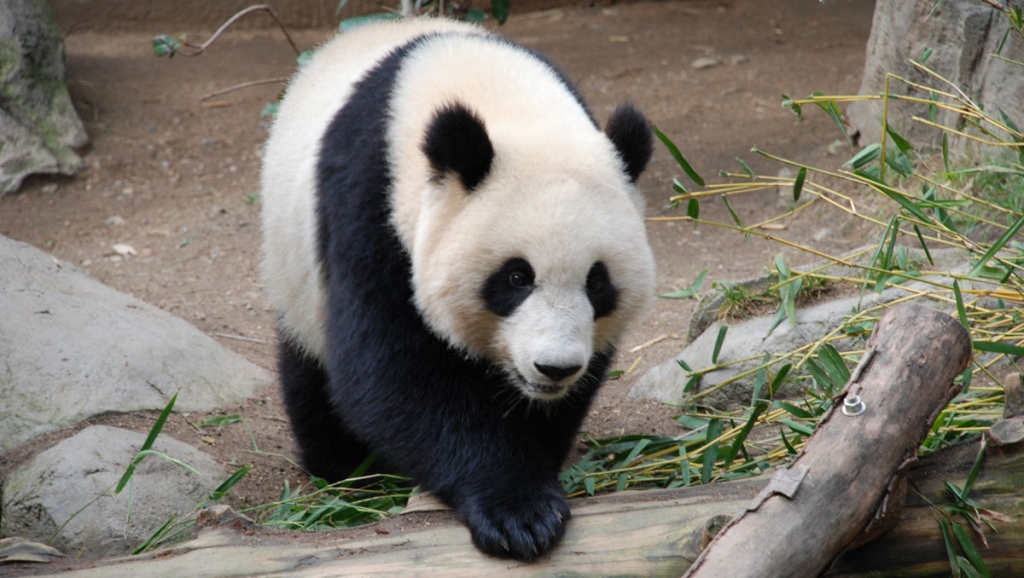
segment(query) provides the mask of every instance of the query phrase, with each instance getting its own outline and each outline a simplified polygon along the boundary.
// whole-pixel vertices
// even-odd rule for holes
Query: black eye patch
[[[484,284],[482,295],[488,310],[502,317],[506,317],[512,314],[515,310],[532,292],[534,288],[535,273],[530,265],[524,258],[514,258],[507,261],[497,270],[488,277]]]
[[[594,319],[610,316],[616,309],[618,296],[618,290],[612,282],[606,265],[599,260],[591,268],[586,279],[586,294],[594,309]]]

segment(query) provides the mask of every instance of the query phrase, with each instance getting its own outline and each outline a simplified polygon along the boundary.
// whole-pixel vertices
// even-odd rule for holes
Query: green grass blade
[[[675,144],[663,133],[654,125],[652,129],[655,135],[663,144],[686,174],[699,186],[704,187],[705,182],[686,160]]]
[[[728,325],[721,325],[719,329],[712,355],[712,363],[717,365],[722,346],[728,329]]]
[[[994,258],[997,253],[1014,237],[1024,224],[1024,215],[1022,215],[1013,225],[1004,232],[972,269],[968,276],[971,277],[977,276],[990,260]]]
[[[143,453],[151,448],[161,431],[175,404],[178,393],[176,392],[165,407],[152,427],[147,438],[139,452],[130,464],[116,486],[114,493],[116,495],[120,493],[133,475],[135,467],[145,456]]]

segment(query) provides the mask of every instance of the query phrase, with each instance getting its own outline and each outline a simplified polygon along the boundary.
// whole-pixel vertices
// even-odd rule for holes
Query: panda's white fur
[[[350,96],[354,83],[398,44],[418,35],[447,30],[467,32],[465,26],[449,20],[423,18],[365,27],[337,36],[316,50],[316,57],[310,60],[290,82],[285,98],[264,149],[261,191],[263,246],[262,276],[269,301],[281,317],[281,326],[299,345],[316,358],[324,356],[324,289],[316,245],[317,226],[316,211],[316,167],[323,134],[332,119]]]
[[[393,224],[410,256],[416,305],[431,329],[469,355],[495,361],[540,389],[523,385],[524,394],[540,399],[556,398],[568,391],[537,371],[536,364],[581,367],[580,371],[559,381],[568,385],[581,375],[594,351],[608,348],[645,307],[653,293],[654,267],[642,220],[643,202],[624,172],[613,146],[551,69],[531,54],[492,39],[480,28],[440,19],[417,19],[359,29],[326,43],[291,84],[266,146],[262,195],[265,243],[264,278],[270,302],[281,315],[283,328],[314,357],[324,357],[324,287],[316,250],[315,171],[320,141],[310,135],[321,135],[348,97],[352,84],[401,41],[428,33],[455,31],[460,34],[436,37],[413,50],[399,74],[390,110],[389,154],[394,180],[391,193]],[[424,132],[438,106],[457,100],[482,118],[494,148],[494,163],[482,187],[467,195],[456,178],[434,179],[422,150]],[[486,276],[513,255],[521,255],[537,269],[537,291],[506,320],[484,308],[479,290]],[[614,315],[595,320],[582,287],[590,265],[603,260],[621,286],[620,300]],[[519,79],[510,93],[506,75]]]

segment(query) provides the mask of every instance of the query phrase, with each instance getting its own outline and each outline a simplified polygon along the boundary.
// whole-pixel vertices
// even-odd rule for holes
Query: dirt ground
[[[75,178],[32,178],[19,193],[0,198],[0,234],[30,243],[80,267],[107,284],[182,317],[258,365],[274,370],[273,318],[262,295],[258,274],[260,235],[257,201],[260,150],[269,124],[259,113],[282,87],[268,84],[202,101],[206,94],[244,81],[289,76],[295,57],[277,31],[231,32],[200,58],[156,59],[149,46],[152,34],[74,33],[67,38],[68,87],[93,142],[84,152],[87,168]],[[531,14],[514,14],[500,32],[548,55],[575,80],[602,123],[619,100],[636,102],[706,178],[716,179],[719,169],[740,170],[733,157],[741,156],[754,171],[775,175],[780,168],[750,152],[752,146],[795,160],[834,167],[850,157],[849,149],[834,152],[838,131],[826,115],[806,110],[803,124],[780,106],[782,92],[803,97],[817,90],[833,94],[853,94],[859,85],[873,8],[870,0],[690,0],[631,4],[599,9],[561,9]],[[265,503],[277,498],[285,480],[299,486],[305,477],[283,457],[296,454],[276,387],[266,389],[241,406],[220,412],[241,414],[245,422],[221,427],[194,428],[206,415],[174,415],[164,433],[196,445],[228,464],[254,464],[251,473],[235,488],[237,505]],[[672,408],[625,399],[637,376],[678,351],[693,302],[659,300],[640,325],[623,340],[615,367],[632,373],[605,386],[584,429],[597,437],[627,433],[680,433]],[[653,222],[647,226],[658,264],[658,291],[670,291],[690,283],[701,269],[710,268],[708,282],[759,275],[782,248],[709,227]],[[862,244],[852,224],[816,207],[783,235],[835,252]],[[651,216],[684,214],[668,205],[672,178],[687,179],[661,145],[641,182]],[[738,201],[733,206],[749,220],[777,212],[785,201],[772,191]],[[64,430],[0,457],[0,477],[21,461],[72,433]],[[156,414],[106,416],[92,421],[148,432]],[[331,30],[297,31],[300,48],[310,48],[331,35]],[[701,216],[729,221],[721,202],[707,202]],[[111,248],[120,243],[131,245],[137,254],[122,257]],[[699,69],[692,65],[701,58],[719,59],[719,65]],[[665,335],[659,344],[631,352],[634,347]],[[792,254],[792,263],[809,262],[808,256]],[[198,30],[194,37],[203,40],[210,31]]]

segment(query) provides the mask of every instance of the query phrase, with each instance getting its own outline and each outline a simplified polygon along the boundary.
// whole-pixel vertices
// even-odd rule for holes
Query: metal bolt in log
[[[877,324],[860,364],[835,402],[834,410],[822,420],[800,456],[787,468],[777,473],[768,487],[718,534],[684,576],[689,577],[748,577],[817,576],[841,552],[875,537],[896,519],[905,491],[904,476],[936,417],[960,390],[952,382],[970,362],[972,346],[968,333],[955,318],[920,305],[907,303],[891,308]]]

